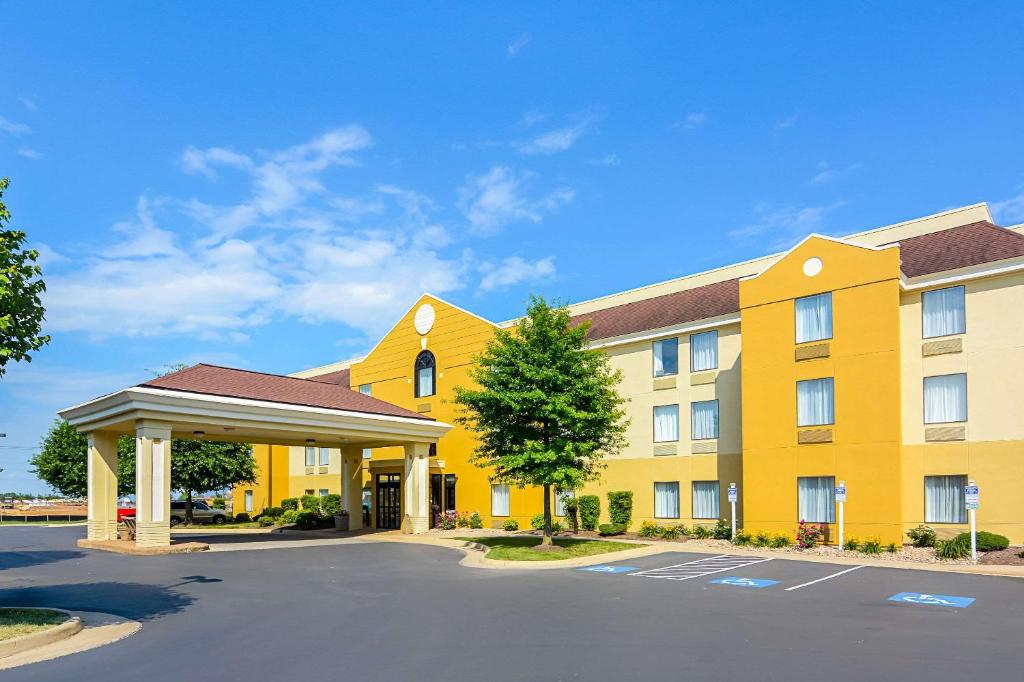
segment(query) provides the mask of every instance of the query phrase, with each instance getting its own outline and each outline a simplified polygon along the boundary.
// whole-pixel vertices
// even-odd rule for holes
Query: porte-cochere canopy
[[[88,535],[90,540],[112,540],[117,538],[117,437],[134,433],[136,440],[136,501],[137,545],[158,547],[170,543],[170,440],[177,438],[298,446],[314,443],[324,447],[342,448],[342,501],[354,530],[360,526],[362,448],[405,446],[403,491],[410,531],[421,532],[428,527],[428,448],[452,427],[393,404],[339,386],[318,381],[201,364],[60,411],[60,416],[88,437]]]

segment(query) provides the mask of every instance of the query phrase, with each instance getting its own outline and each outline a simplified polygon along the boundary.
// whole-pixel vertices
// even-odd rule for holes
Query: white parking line
[[[749,556],[729,555],[718,555],[676,565],[636,572],[628,575],[635,576],[667,579],[674,580],[687,580],[717,573],[733,570],[747,566],[772,560],[772,558],[753,559]]]
[[[818,579],[801,584],[785,588],[785,591],[792,591],[843,575],[865,567],[864,565],[859,565]]]

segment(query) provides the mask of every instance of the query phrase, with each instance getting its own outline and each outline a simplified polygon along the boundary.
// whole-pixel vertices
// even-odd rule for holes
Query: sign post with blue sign
[[[980,505],[980,491],[975,481],[971,480],[964,489],[965,493],[965,505],[970,517],[971,549],[972,561],[977,562],[976,519],[976,511]]]
[[[728,489],[728,499],[731,505],[732,531],[732,538],[735,538],[737,529],[736,509],[736,505],[738,494],[736,483],[730,483]]]
[[[841,552],[844,546],[844,510],[847,493],[845,482],[841,480],[834,488],[835,500],[839,506],[838,515],[838,547]]]

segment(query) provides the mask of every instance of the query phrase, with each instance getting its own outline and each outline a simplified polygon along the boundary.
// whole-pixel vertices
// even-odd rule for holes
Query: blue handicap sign
[[[958,608],[965,608],[972,604],[975,600],[974,598],[966,597],[908,592],[901,592],[889,598],[889,601],[922,605],[929,605]]]
[[[777,584],[781,581],[771,580],[765,580],[736,577],[726,577],[709,581],[713,584],[719,584],[759,589]]]
[[[630,572],[638,570],[638,567],[615,565],[594,565],[580,568],[576,570],[589,572],[613,574]]]

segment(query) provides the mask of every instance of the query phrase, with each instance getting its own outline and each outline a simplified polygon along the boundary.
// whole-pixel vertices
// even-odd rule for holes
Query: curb
[[[65,614],[68,618],[64,622],[49,629],[6,640],[0,642],[0,659],[52,644],[66,639],[80,632],[84,626],[81,619],[61,609],[52,609],[48,608],[44,610],[56,611]],[[31,607],[0,607],[0,611],[29,608]]]

